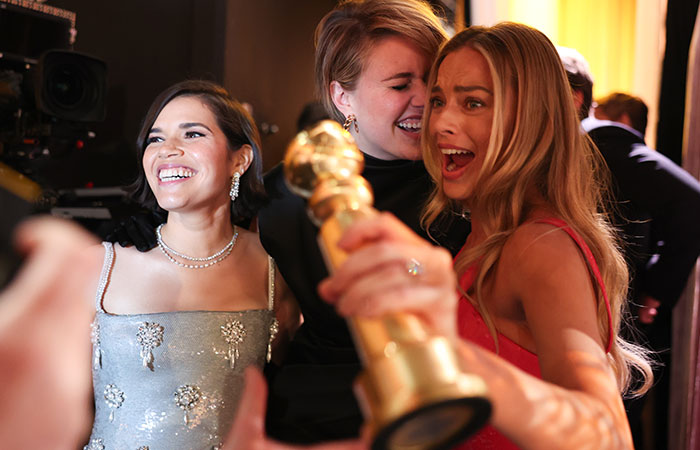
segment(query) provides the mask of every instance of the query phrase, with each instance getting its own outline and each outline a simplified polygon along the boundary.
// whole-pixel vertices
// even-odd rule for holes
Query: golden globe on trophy
[[[355,392],[373,437],[372,450],[395,449],[408,450],[447,449],[471,435],[485,424],[490,416],[491,406],[484,381],[462,368],[451,341],[427,328],[420,319],[410,313],[395,313],[379,318],[352,318],[348,320],[364,369],[355,384]],[[309,130],[299,133],[288,147],[284,162],[285,178],[292,192],[308,199],[308,210],[311,218],[320,227],[319,243],[330,271],[340,266],[347,255],[335,245],[349,225],[359,218],[368,217],[378,212],[372,207],[373,195],[369,183],[360,176],[364,166],[364,159],[349,133],[334,121],[325,120]]]

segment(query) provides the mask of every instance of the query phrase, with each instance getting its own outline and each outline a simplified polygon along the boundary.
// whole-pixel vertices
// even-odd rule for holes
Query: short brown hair
[[[332,117],[342,122],[345,118],[335,106],[330,95],[329,86],[332,81],[338,81],[343,89],[354,90],[358,79],[364,68],[365,58],[377,40],[388,35],[402,36],[412,42],[425,53],[431,61],[440,45],[447,37],[441,22],[429,4],[420,0],[345,0],[320,20],[315,32],[315,80],[317,96]]]
[[[630,120],[632,128],[644,135],[646,130],[648,113],[648,108],[644,101],[638,97],[623,93],[615,92],[597,101],[596,109],[598,109],[606,115],[610,120],[619,121],[623,114],[627,114]]]

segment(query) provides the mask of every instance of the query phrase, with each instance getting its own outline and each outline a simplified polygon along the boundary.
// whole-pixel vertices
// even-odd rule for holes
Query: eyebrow
[[[454,87],[453,91],[459,93],[478,91],[482,91],[488,94],[493,96],[493,92],[485,87],[478,85],[473,85],[463,86],[459,85]],[[442,88],[436,84],[431,91],[431,93],[442,92]]]
[[[212,130],[207,126],[202,123],[196,122],[185,122],[187,123],[182,123],[177,127],[181,129],[186,129],[199,126],[204,128],[210,132],[212,132]],[[159,128],[153,128],[149,131],[149,135],[151,133],[158,133],[163,131]]]
[[[411,72],[402,72],[393,75],[387,78],[382,80],[384,82],[393,80],[407,78],[411,78],[415,75]]]

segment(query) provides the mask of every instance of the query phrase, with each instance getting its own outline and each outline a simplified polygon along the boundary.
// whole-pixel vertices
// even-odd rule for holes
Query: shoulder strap
[[[566,232],[576,243],[584,255],[588,263],[589,267],[597,282],[601,291],[604,301],[606,309],[608,321],[608,341],[606,347],[606,353],[610,352],[612,346],[613,336],[613,329],[611,307],[605,286],[600,272],[594,257],[590,249],[582,238],[563,220],[556,218],[547,218],[533,221],[536,223],[547,223],[559,228]]]
[[[273,311],[274,307],[275,285],[275,263],[273,258],[268,254],[268,309]]]
[[[101,273],[95,300],[96,306],[96,310],[100,312],[105,312],[102,305],[103,298],[111,273],[113,267],[114,253],[113,243],[109,242],[103,242],[102,244],[105,249],[105,254]]]

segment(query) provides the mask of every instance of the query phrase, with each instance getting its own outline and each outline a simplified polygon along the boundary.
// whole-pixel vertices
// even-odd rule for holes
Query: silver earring
[[[349,114],[346,119],[343,125],[343,127],[347,132],[350,128],[350,127],[354,125],[354,129],[357,134],[359,132],[356,115],[352,114]]]
[[[238,196],[239,192],[240,182],[240,175],[237,171],[233,175],[230,189],[229,194],[230,197],[232,202],[234,202]]]

